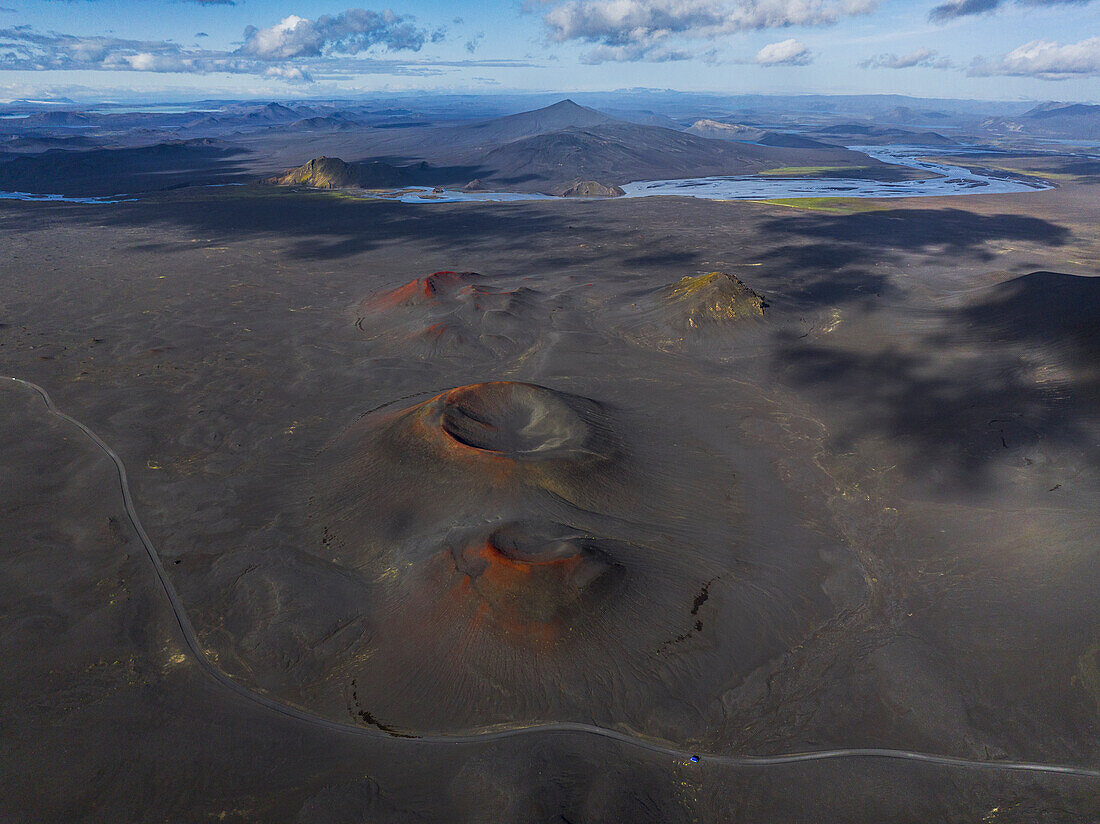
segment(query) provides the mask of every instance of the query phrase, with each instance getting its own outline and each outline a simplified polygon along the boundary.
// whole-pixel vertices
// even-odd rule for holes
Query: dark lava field
[[[0,383],[2,739],[0,822],[1086,822],[1100,819],[1100,482],[1100,244],[1094,183],[1078,179],[1035,193],[802,205],[659,198],[415,205],[264,185],[174,189],[115,204],[0,201],[0,373],[42,386],[60,410],[93,430],[125,465],[138,533],[109,454],[22,382]]]

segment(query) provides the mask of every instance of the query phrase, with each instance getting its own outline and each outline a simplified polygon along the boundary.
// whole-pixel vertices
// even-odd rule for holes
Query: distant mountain
[[[278,176],[301,185],[317,185],[303,182],[316,179],[322,185],[391,187],[411,184],[461,186],[476,180],[485,190],[562,194],[604,191],[633,181],[750,173],[783,166],[814,165],[876,165],[865,155],[807,139],[754,129],[740,133],[752,138],[769,137],[776,145],[713,139],[677,129],[626,122],[566,100],[541,109],[473,123],[392,130],[373,128],[310,133],[310,145],[329,156],[373,160],[375,165],[365,181],[359,168],[323,168],[319,172],[305,170]],[[270,131],[283,158],[297,143],[285,140],[286,126]],[[401,170],[413,158],[432,164],[410,176]],[[738,127],[717,123],[716,130],[725,133]],[[362,167],[361,163],[347,163],[346,167]]]
[[[96,125],[98,120],[95,116],[77,111],[47,111],[29,115],[19,124],[21,128],[44,126],[67,127],[65,128],[82,127],[86,128]]]
[[[80,134],[61,136],[16,136],[10,137],[0,142],[0,148],[21,151],[44,151],[50,149],[86,149],[100,145],[96,140]]]
[[[244,150],[207,139],[198,140],[161,143],[144,147],[79,150],[51,149],[40,154],[20,156],[0,164],[0,190],[76,196],[96,196],[154,191],[199,184],[221,183],[248,179],[234,161]]]
[[[907,106],[898,106],[875,118],[880,122],[900,124],[910,124],[927,123],[933,120],[948,120],[952,116],[942,111],[930,110],[916,110]]]
[[[44,97],[34,99],[22,98],[13,100],[7,105],[18,106],[33,106],[76,105],[75,101],[66,97]]]
[[[663,128],[616,122],[588,128],[569,128],[503,144],[484,154],[477,162],[492,174],[480,176],[501,184],[545,191],[548,184],[557,184],[574,180],[599,180],[609,185],[641,180],[749,173],[806,160],[805,151],[796,149],[783,149],[707,138]],[[857,163],[868,161],[865,156],[837,148],[827,152],[815,153],[815,159]]]
[[[617,120],[644,125],[658,126],[678,130],[683,130],[677,122],[665,115],[649,110],[633,110],[606,109],[606,114]]]
[[[929,131],[916,132],[897,128],[885,128],[860,124],[846,123],[812,129],[812,133],[818,136],[825,136],[850,145],[868,144],[873,145],[914,145],[925,146],[954,145],[955,141],[940,133]]]
[[[836,149],[837,146],[794,134],[771,131],[746,125],[725,123],[713,120],[705,119],[696,121],[686,132],[706,138],[756,143],[779,148],[827,149]]]
[[[302,119],[302,114],[284,105],[274,102],[248,112],[240,120],[245,123],[289,123]]]
[[[872,135],[878,130],[874,127],[865,125],[849,123],[844,123],[815,129],[814,131],[820,134],[854,135]]]
[[[1024,114],[1024,118],[1044,120],[1056,117],[1094,117],[1100,114],[1100,105],[1081,104],[1045,103],[1037,106]]]
[[[478,143],[482,144],[501,143],[557,132],[570,128],[587,128],[619,122],[604,113],[581,106],[568,99],[541,109],[470,124],[464,124],[449,128],[449,133],[461,143]]]
[[[1009,118],[997,117],[984,119],[979,126],[986,131],[1002,134],[1020,134],[1029,136],[1070,139],[1096,140],[1100,134],[1100,105],[1080,104],[1069,104],[1050,102],[1038,105],[1018,117]]]
[[[325,116],[316,116],[297,120],[285,127],[287,131],[317,131],[350,130],[368,128],[366,124],[340,112]]]

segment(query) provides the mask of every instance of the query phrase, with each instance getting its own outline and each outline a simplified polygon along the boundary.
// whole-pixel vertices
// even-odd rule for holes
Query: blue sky
[[[518,0],[511,2],[400,0],[375,6],[313,0],[169,0],[0,0],[0,99],[54,94],[82,98],[255,96],[280,98],[342,96],[408,91],[590,91],[637,87],[734,93],[899,93],[917,96],[1100,101],[1100,0],[949,0],[938,2],[903,0]]]

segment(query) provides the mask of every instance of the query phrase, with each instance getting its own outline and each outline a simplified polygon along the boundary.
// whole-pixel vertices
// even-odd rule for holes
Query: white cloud
[[[264,28],[248,27],[245,32],[245,42],[239,51],[265,60],[274,60],[301,56],[307,53],[311,56],[319,55],[323,41],[310,20],[291,14],[273,26]]]
[[[263,29],[251,26],[245,30],[245,43],[234,52],[184,46],[171,40],[139,40],[102,36],[82,36],[53,32],[41,33],[26,25],[0,28],[0,70],[26,71],[63,70],[208,74],[213,73],[250,74],[296,82],[309,82],[312,69],[333,75],[362,73],[419,74],[438,71],[437,64],[386,61],[355,56],[376,46],[391,51],[419,51],[426,41],[436,42],[443,34],[416,27],[409,18],[387,11],[377,12],[360,9],[350,9],[337,15],[324,15],[313,21],[293,14]],[[488,61],[466,61],[470,64],[486,65]]]
[[[1003,4],[1002,0],[951,0],[933,8],[929,14],[929,19],[934,22],[945,22],[962,17],[989,14],[1000,8]],[[1071,5],[1084,5],[1092,0],[1015,0],[1016,4],[1035,7],[1049,7]]]
[[[789,27],[830,25],[846,17],[871,13],[879,4],[879,0],[567,0],[552,5],[542,16],[550,38],[554,42],[579,41],[597,46],[587,57],[589,62],[667,59],[678,52],[668,41],[710,39],[746,31]]]
[[[311,76],[302,66],[288,65],[273,65],[266,68],[263,73],[264,77],[274,78],[294,83],[310,83],[314,81]]]
[[[674,49],[651,45],[631,44],[614,46],[601,44],[592,48],[581,57],[581,62],[586,64],[593,65],[609,62],[631,62],[644,61],[656,63],[689,60],[695,55],[685,49]]]
[[[418,51],[429,38],[434,36],[412,24],[409,18],[396,14],[390,10],[378,12],[361,9],[350,9],[337,15],[323,15],[314,21],[292,14],[271,27],[259,28],[250,25],[245,31],[245,42],[238,52],[262,60],[282,60],[301,57],[316,57],[326,53],[357,54],[377,45],[383,46],[389,50],[405,50]]]
[[[998,58],[976,58],[968,73],[973,76],[1018,76],[1033,77],[1046,80],[1063,80],[1073,77],[1100,76],[1100,37],[1092,37],[1079,42],[1064,45],[1048,40],[1034,40]]]
[[[486,34],[482,31],[476,32],[476,34],[469,38],[465,44],[465,48],[468,53],[472,54],[476,52],[481,42],[484,38]]]
[[[812,52],[805,44],[795,39],[790,39],[769,44],[760,49],[754,60],[755,63],[765,66],[787,65],[792,66],[801,66],[808,65],[813,59]]]
[[[901,69],[919,67],[944,69],[953,67],[951,61],[945,58],[938,58],[935,50],[922,48],[907,54],[899,56],[892,53],[876,55],[863,61],[859,65],[863,68],[878,68]]]

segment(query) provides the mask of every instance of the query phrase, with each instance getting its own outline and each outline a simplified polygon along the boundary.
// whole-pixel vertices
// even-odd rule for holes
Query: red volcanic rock
[[[427,359],[513,356],[529,349],[549,327],[554,309],[546,304],[544,295],[511,279],[503,286],[504,278],[486,277],[473,272],[440,271],[390,290],[368,296],[357,305],[355,327],[375,341],[379,351],[394,350],[402,356]]]
[[[395,289],[370,298],[363,303],[363,308],[377,310],[433,302],[440,293],[448,294],[456,291],[463,286],[482,280],[481,274],[471,272],[439,271],[425,277],[413,280]]]
[[[597,540],[588,538],[558,524],[518,521],[499,527],[484,540],[469,542],[454,552],[454,566],[464,577],[459,596],[473,598],[479,605],[478,614],[492,622],[497,630],[528,640],[550,641],[558,638],[567,627],[569,616],[607,594],[623,572]]]

